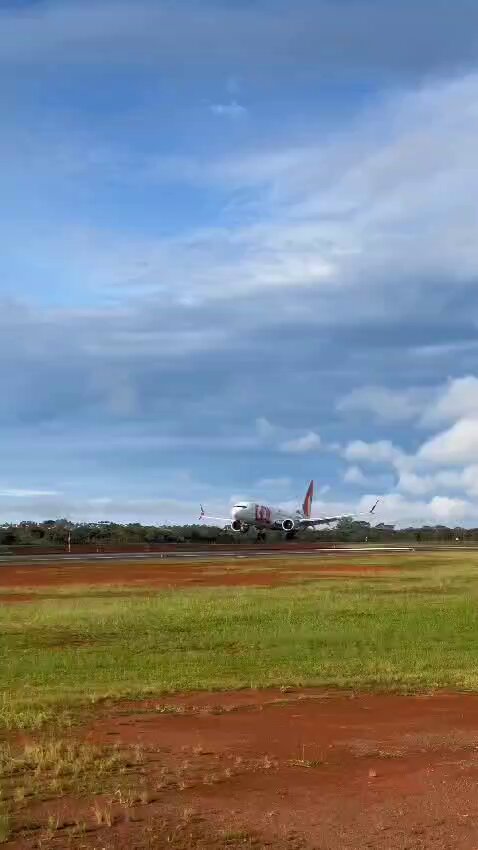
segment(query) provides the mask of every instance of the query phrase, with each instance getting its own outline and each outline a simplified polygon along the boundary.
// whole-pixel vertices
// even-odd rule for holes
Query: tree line
[[[198,544],[250,544],[256,540],[257,532],[252,528],[245,534],[238,534],[227,528],[196,524],[159,526],[136,523],[123,524],[112,522],[73,523],[63,518],[41,522],[29,521],[0,525],[0,546],[6,548],[18,546],[61,547],[85,545],[109,545],[114,546],[131,545]],[[478,542],[478,528],[449,527],[444,525],[426,525],[399,529],[383,523],[372,525],[367,522],[344,518],[333,528],[320,528],[298,532],[296,540],[306,542],[366,542],[370,543],[401,542]],[[266,544],[283,541],[282,532],[268,531],[266,535]]]

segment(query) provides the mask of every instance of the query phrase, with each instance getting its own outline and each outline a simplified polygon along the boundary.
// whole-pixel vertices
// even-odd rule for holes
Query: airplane
[[[293,538],[301,528],[312,528],[318,525],[326,525],[337,521],[351,515],[311,517],[311,513],[314,490],[314,483],[312,479],[309,484],[302,506],[293,512],[278,508],[257,504],[253,502],[243,501],[239,502],[232,507],[230,517],[207,516],[202,505],[199,520],[206,519],[220,520],[229,523],[230,528],[237,533],[246,533],[252,525],[259,531],[259,537],[263,538],[267,529],[274,530],[280,530],[286,533],[287,540]],[[368,513],[373,514],[378,504],[378,499]]]

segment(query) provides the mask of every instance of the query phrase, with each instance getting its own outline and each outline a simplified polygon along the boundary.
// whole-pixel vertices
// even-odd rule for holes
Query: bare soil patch
[[[243,691],[236,693],[198,693],[138,702],[103,703],[87,727],[70,733],[97,748],[114,743],[120,751],[142,753],[125,776],[117,777],[117,788],[94,797],[87,794],[33,802],[15,811],[13,840],[6,846],[19,850],[42,847],[123,850],[169,847],[180,849],[245,847],[331,850],[369,848],[448,848],[471,850],[478,845],[478,696],[446,694],[417,696],[357,695],[306,689],[302,691]]]
[[[142,563],[110,560],[106,563],[77,562],[71,563],[26,565],[18,564],[0,564],[0,588],[42,589],[78,586],[128,586],[138,591],[142,587],[157,588],[188,588],[203,586],[245,587],[249,586],[272,587],[302,580],[315,580],[322,577],[345,576],[355,577],[392,574],[398,572],[392,568],[375,564],[362,566],[345,563],[316,562],[311,559],[296,562],[264,561],[259,558],[241,561],[231,561],[194,564],[154,562]],[[0,595],[0,602],[30,601],[36,597],[22,593],[16,595],[4,593]]]

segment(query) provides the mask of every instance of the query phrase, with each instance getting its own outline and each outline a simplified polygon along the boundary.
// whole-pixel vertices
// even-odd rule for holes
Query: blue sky
[[[316,0],[312,2],[189,0],[55,0],[0,2],[0,358],[0,519],[66,517],[157,522],[195,520],[199,500],[212,511],[225,510],[237,496],[286,503],[300,499],[311,476],[318,484],[317,510],[360,510],[382,495],[380,520],[478,524],[478,212],[478,7],[475,0]]]

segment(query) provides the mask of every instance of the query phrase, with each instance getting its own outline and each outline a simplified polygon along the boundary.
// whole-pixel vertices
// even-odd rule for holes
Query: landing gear
[[[296,538],[297,532],[296,530],[291,530],[293,531],[286,532],[286,540],[293,540]]]
[[[259,530],[257,533],[256,543],[264,543],[266,540],[266,534],[265,530]]]

